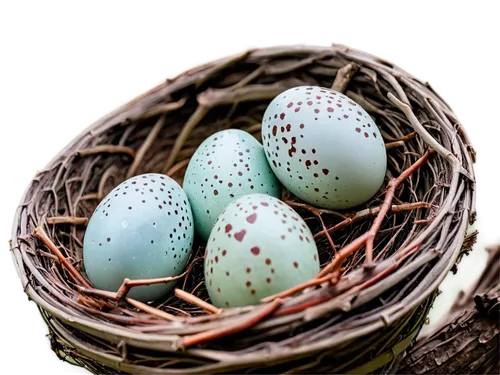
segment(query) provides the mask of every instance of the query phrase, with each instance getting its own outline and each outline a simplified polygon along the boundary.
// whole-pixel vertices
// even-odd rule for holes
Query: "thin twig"
[[[222,310],[195,296],[189,293],[179,289],[175,289],[175,296],[187,302],[195,305],[199,307],[205,311],[211,314],[219,314],[223,311]]]
[[[177,172],[188,165],[190,160],[191,159],[185,159],[177,163],[168,170],[166,174],[167,175],[171,177],[172,176]]]
[[[88,288],[92,288],[91,287],[90,283],[76,270],[71,263],[67,260],[41,227],[37,227],[33,232],[33,236],[41,240],[57,257],[62,266],[64,267],[76,282],[81,284]]]
[[[170,314],[141,302],[131,298],[125,296],[124,301],[134,307],[149,314],[157,317],[163,319],[170,321],[179,320],[180,318],[171,314]],[[84,287],[78,286],[77,288],[81,293],[111,300],[118,300],[117,293],[88,287]]]
[[[203,118],[209,110],[209,108],[200,104],[196,109],[194,113],[191,115],[178,136],[173,146],[170,151],[168,158],[163,168],[162,173],[165,174],[168,172],[173,165],[179,152],[190,135],[192,131],[196,126]]]
[[[359,70],[360,65],[353,62],[350,62],[345,66],[340,69],[339,70],[336,76],[331,88],[336,91],[343,93],[347,87],[355,73]]]
[[[454,154],[443,146],[433,137],[428,132],[421,124],[411,109],[409,105],[403,102],[390,92],[388,94],[389,99],[404,113],[410,122],[413,127],[417,130],[421,137],[425,140],[428,145],[444,158],[452,165],[457,165],[460,173],[467,177],[469,180],[474,181],[473,177],[460,165],[459,167],[460,162]]]
[[[167,284],[182,278],[185,276],[185,272],[182,274],[174,277],[170,277],[151,279],[143,279],[131,280],[127,278],[125,279],[120,287],[117,292],[115,299],[119,301],[126,297],[129,292],[131,288],[138,286],[144,286],[158,284]]]
[[[312,279],[297,285],[293,287],[276,294],[266,297],[260,300],[261,303],[266,303],[276,299],[277,298],[281,298],[283,299],[292,296],[297,293],[311,287],[317,286],[327,282],[331,281],[332,277],[331,273],[319,278]]]
[[[187,99],[183,98],[176,102],[172,102],[158,105],[153,107],[137,116],[130,119],[132,121],[136,121],[141,120],[160,115],[163,115],[167,113],[181,108],[185,103]]]
[[[257,124],[251,125],[243,129],[244,130],[249,133],[251,134],[256,133],[261,131],[261,129],[262,125],[259,123]]]
[[[113,165],[108,168],[105,171],[102,175],[102,176],[99,182],[97,197],[98,197],[98,200],[102,200],[105,196],[105,193],[106,183],[108,179],[115,176],[118,171],[118,168],[114,165]]]
[[[385,216],[390,209],[392,200],[397,187],[416,170],[425,163],[432,151],[428,150],[424,155],[405,171],[396,179],[391,180],[388,185],[384,201],[369,231],[364,234],[353,241],[338,252],[336,257],[317,275],[318,279],[333,271],[338,273],[343,262],[348,256],[359,249],[366,244],[365,255],[367,265],[371,265],[373,253],[373,242]]]
[[[184,336],[181,340],[180,346],[185,348],[231,335],[248,329],[252,327],[277,310],[282,303],[283,300],[277,299],[272,302],[256,310],[252,313],[248,313],[247,316],[243,316],[241,320],[235,324],[192,335]]]
[[[135,174],[145,155],[157,137],[166,122],[166,116],[162,115],[155,124],[153,128],[140,148],[137,153],[137,155],[134,160],[127,173],[126,177],[131,178]]]
[[[99,197],[98,193],[91,193],[84,195],[79,198],[79,201],[92,200],[100,200]]]
[[[404,146],[405,143],[402,141],[397,141],[393,142],[385,143],[385,146],[386,150],[390,150],[391,149],[400,147]]]
[[[327,214],[336,216],[340,217],[344,219],[348,217],[347,216],[339,212],[334,211],[328,209],[316,208],[304,203],[288,200],[284,202],[291,207],[301,208],[306,210],[316,215],[317,213],[322,214]]]
[[[326,236],[329,243],[335,254],[336,252],[336,247],[330,235],[322,218],[321,213],[326,213],[337,214],[336,212],[324,209],[318,209],[316,208],[302,203],[292,202],[291,206],[299,207],[307,210],[316,216],[320,222],[320,223],[322,227],[322,233]],[[287,201],[287,203],[289,202],[291,201]]]
[[[181,320],[183,318],[180,318],[174,315],[170,314],[141,302],[134,299],[128,298],[124,300],[129,304],[140,310],[164,320],[171,321]]]
[[[358,212],[352,216],[348,217],[341,222],[327,229],[327,232],[330,233],[338,230],[356,221],[358,221],[364,218],[377,215],[381,211],[382,205],[377,207],[369,208]],[[413,203],[409,203],[398,205],[392,205],[390,208],[390,212],[395,213],[406,211],[409,211],[420,208],[436,208],[438,207],[426,202],[415,202]],[[324,232],[318,232],[314,237],[315,241],[316,240],[324,235]]]
[[[128,155],[134,158],[136,154],[132,148],[124,146],[106,145],[99,145],[94,147],[80,150],[76,152],[78,155],[83,157],[97,154],[106,153],[112,154],[123,153]]]
[[[59,217],[51,217],[46,219],[47,223],[52,225],[65,224],[69,224],[77,226],[86,226],[88,223],[88,218],[84,217],[71,217],[61,216]]]

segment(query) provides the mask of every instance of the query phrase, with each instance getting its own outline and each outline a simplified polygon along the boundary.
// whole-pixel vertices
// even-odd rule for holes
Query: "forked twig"
[[[326,226],[321,216],[321,213],[331,213],[336,215],[337,213],[336,212],[324,209],[318,209],[316,208],[303,203],[294,202],[290,201],[285,201],[288,203],[292,206],[299,207],[307,210],[316,216],[320,222],[320,223],[322,227],[322,233],[326,236],[329,243],[334,252],[336,253],[336,247],[330,235],[327,230]]]
[[[402,251],[398,256],[396,262],[386,265],[378,265],[382,268],[374,274],[367,274],[361,278],[356,278],[352,280],[342,280],[337,284],[335,292],[330,291],[327,296],[313,301],[290,308],[285,311],[279,311],[280,315],[285,315],[285,313],[293,313],[329,300],[348,290],[352,293],[362,290],[374,284],[385,276],[386,276],[399,267],[405,259],[420,248],[421,243],[415,243]],[[269,302],[277,298],[283,299],[291,296],[308,288],[313,287],[336,280],[337,275],[330,273],[327,275],[307,281],[294,287],[274,295],[262,299],[261,303]],[[341,285],[343,281],[345,282]]]
[[[154,307],[148,305],[144,303],[128,297],[124,297],[124,301],[132,306],[153,316],[170,321],[178,320],[182,319],[177,316],[167,313]],[[85,294],[97,297],[113,300],[117,301],[117,293],[98,289],[77,286],[78,291]]]
[[[144,286],[158,284],[164,284],[172,282],[182,278],[185,276],[186,272],[182,274],[174,277],[170,277],[150,279],[142,279],[132,280],[125,278],[122,284],[116,293],[115,300],[119,301],[126,297],[129,292],[131,288],[138,286]]]
[[[365,209],[358,212],[352,216],[348,217],[344,220],[333,226],[327,229],[327,232],[330,233],[338,230],[356,221],[363,219],[367,217],[374,216],[378,214],[382,208],[382,204],[381,206]],[[430,203],[424,202],[415,202],[413,203],[409,203],[398,205],[391,205],[390,212],[395,213],[406,211],[410,211],[415,209],[424,208],[438,208]],[[314,236],[314,240],[320,238],[324,235],[324,232],[319,232]]]
[[[381,206],[380,210],[375,219],[369,231],[356,239],[339,251],[330,264],[327,265],[317,276],[318,279],[333,271],[336,277],[339,273],[342,264],[349,255],[358,250],[364,245],[366,246],[365,253],[365,263],[368,267],[372,265],[373,253],[373,247],[374,239],[381,226],[382,223],[385,216],[390,209],[391,205],[396,189],[401,183],[426,162],[429,156],[433,152],[430,148],[425,154],[406,170],[402,172],[399,177],[390,181],[387,187],[384,201]]]

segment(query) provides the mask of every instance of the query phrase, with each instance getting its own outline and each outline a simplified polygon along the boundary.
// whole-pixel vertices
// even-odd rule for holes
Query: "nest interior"
[[[440,282],[470,247],[465,234],[468,223],[474,221],[474,151],[461,124],[447,104],[428,85],[388,61],[337,44],[329,47],[292,46],[253,50],[195,68],[165,82],[94,123],[62,151],[33,179],[16,213],[11,251],[26,294],[36,302],[49,328],[52,348],[62,358],[95,373],[115,372],[161,374],[232,372],[261,373],[295,373],[384,372],[393,367],[420,330]],[[310,85],[337,89],[361,105],[373,118],[383,134],[388,156],[388,170],[383,187],[369,202],[355,209],[336,212],[310,207],[284,191],[283,198],[305,218],[317,241],[324,278],[321,285],[256,306],[226,310],[213,314],[172,294],[156,304],[145,305],[133,300],[91,290],[86,283],[82,262],[82,244],[86,222],[105,195],[126,178],[146,172],[166,173],[181,184],[190,156],[205,138],[221,129],[238,128],[248,131],[260,140],[261,119],[268,103],[287,88]],[[203,281],[204,243],[196,240],[187,273],[177,287],[204,301],[209,300]],[[365,266],[368,247],[373,256],[370,268]]]

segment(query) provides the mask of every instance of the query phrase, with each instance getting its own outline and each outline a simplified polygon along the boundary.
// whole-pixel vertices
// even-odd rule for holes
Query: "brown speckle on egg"
[[[239,242],[243,241],[244,237],[246,233],[246,229],[245,231],[244,229],[234,234],[234,238]]]
[[[252,214],[246,218],[246,221],[251,224],[255,223],[255,222],[257,218],[257,214],[255,213]]]

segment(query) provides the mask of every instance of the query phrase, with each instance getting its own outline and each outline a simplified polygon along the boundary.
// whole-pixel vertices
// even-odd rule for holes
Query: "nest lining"
[[[52,346],[57,355],[96,373],[123,371],[128,373],[301,372],[318,373],[355,371],[359,372],[382,371],[397,364],[396,358],[412,341],[422,325],[438,285],[466,248],[462,247],[468,222],[475,220],[474,162],[475,154],[463,127],[447,105],[429,86],[387,61],[340,45],[328,47],[282,47],[254,50],[193,69],[155,88],[96,122],[60,153],[32,180],[16,216],[13,237],[13,257],[27,295],[37,303],[50,329]],[[385,140],[388,154],[388,171],[383,188],[368,203],[353,210],[337,212],[310,207],[284,192],[283,199],[303,216],[315,235],[323,268],[323,288],[312,287],[295,296],[285,294],[259,306],[211,311],[203,281],[203,242],[195,242],[189,266],[178,286],[183,291],[151,306],[126,298],[126,287],[120,295],[92,290],[82,271],[82,242],[86,224],[96,206],[112,188],[130,176],[148,172],[166,173],[180,183],[190,157],[205,138],[219,130],[236,127],[247,131],[260,140],[260,123],[267,104],[282,91],[300,85],[332,87],[358,102],[375,120]],[[363,266],[371,257],[370,267]]]

